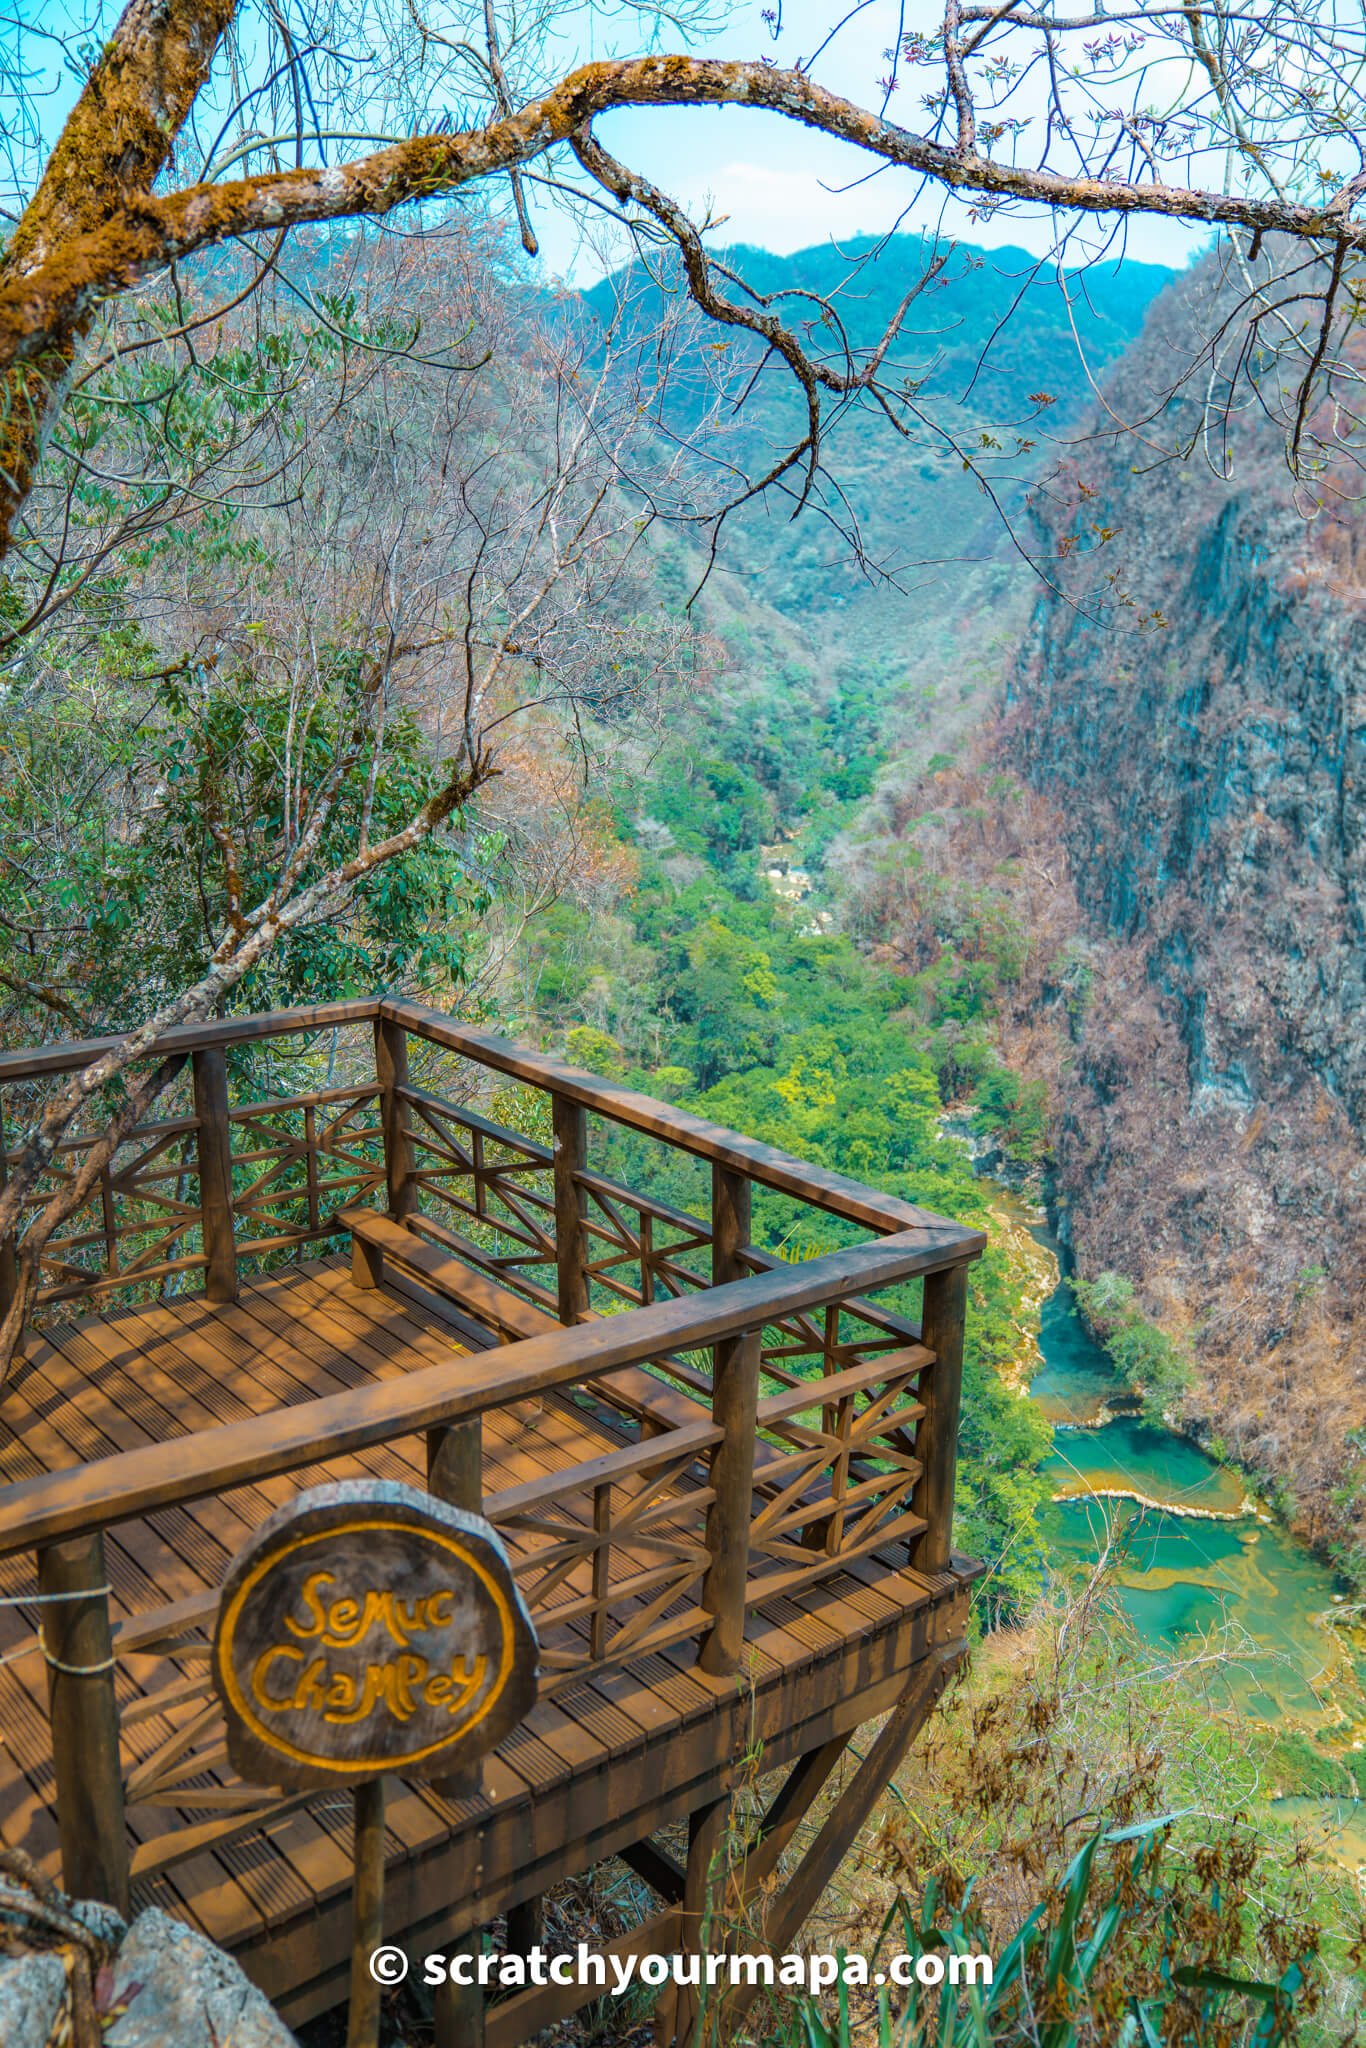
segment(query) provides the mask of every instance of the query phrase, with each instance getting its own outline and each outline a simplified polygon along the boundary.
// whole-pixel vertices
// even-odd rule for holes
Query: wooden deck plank
[[[280,1835],[274,1833],[269,1842],[235,1843],[216,1852],[267,1918],[285,1910],[296,1884]],[[306,1844],[325,1894],[350,1881],[350,1863],[335,1840],[319,1830],[309,1812],[300,1812],[287,1822],[289,1850],[296,1854]],[[142,1372],[166,1398],[174,1398],[180,1379],[153,1366],[152,1359],[177,1360],[207,1348],[195,1329],[176,1316],[174,1348],[165,1320],[158,1332],[158,1349],[143,1353]],[[392,1840],[403,1854],[430,1846],[436,1831],[420,1801],[405,1795],[389,1802],[387,1823]],[[392,1452],[381,1451],[330,1462],[324,1469],[328,1478],[362,1476],[370,1472],[422,1485],[424,1474],[415,1459],[399,1460]],[[261,1329],[262,1339],[274,1347],[274,1361],[280,1362],[283,1342],[292,1346],[307,1327],[292,1317],[278,1316]],[[197,1402],[187,1401],[179,1418],[163,1410],[172,1435],[178,1426],[205,1427],[215,1418],[201,1414]],[[292,1377],[306,1396],[331,1390],[322,1371],[310,1377],[298,1370]],[[286,1477],[272,1483],[273,1505],[290,1498],[297,1489]],[[360,1383],[366,1376],[366,1365],[346,1358],[346,1384]],[[371,1363],[395,1371],[406,1369],[375,1352]],[[245,1540],[252,1524],[245,1524],[222,1562]],[[219,1503],[199,1503],[217,1523]],[[246,1345],[249,1341],[245,1318],[234,1316]],[[315,1315],[311,1329],[326,1329],[326,1320]],[[259,1389],[263,1375],[257,1373],[248,1384]],[[310,1337],[309,1350],[316,1350],[317,1339]],[[193,1807],[192,1795],[187,1795],[186,1809]],[[219,1569],[210,1583],[222,1577]],[[348,1335],[338,1326],[339,1338]]]
[[[472,1883],[489,1914],[655,1828],[655,1816],[732,1772],[754,1738],[773,1754],[888,1692],[935,1613],[961,1610],[963,1582],[949,1574],[929,1585],[906,1569],[904,1546],[766,1600],[749,1615],[742,1681],[700,1673],[692,1638],[573,1679],[538,1704],[485,1766],[479,1791],[453,1801],[432,1786],[394,1781],[387,1809],[388,1883],[401,1924],[450,1928],[458,1890]],[[0,1484],[427,1368],[467,1349],[458,1334],[415,1302],[353,1285],[344,1262],[332,1258],[245,1281],[236,1305],[189,1297],[49,1330],[0,1401]],[[344,1959],[351,1868],[350,1799],[326,1792],[248,1833],[231,1816],[185,1860],[138,1882],[138,1901],[157,1901],[237,1952],[294,2021],[326,2006]],[[425,1449],[418,1435],[116,1526],[105,1539],[115,1613],[135,1616],[213,1590],[233,1553],[272,1508],[317,1479],[372,1472],[425,1484]],[[628,1418],[556,1390],[516,1409],[493,1408],[484,1416],[483,1483],[486,1496],[550,1477],[640,1440]],[[57,1868],[42,1659],[0,1668],[0,1838],[28,1845]],[[120,1699],[147,1702],[185,1673],[171,1654],[143,1649],[120,1657]],[[155,1756],[192,1709],[188,1699],[142,1716],[125,1729],[125,1754],[134,1768]],[[193,1788],[180,1809],[132,1806],[131,1839],[155,1847],[195,1814]],[[647,1550],[619,1540],[610,1559],[615,1618],[643,1610],[649,1595],[622,1598],[618,1589],[655,1560]],[[0,1655],[29,1636],[33,1612],[0,1606]],[[32,1563],[22,1555],[0,1561],[0,1593],[29,1591]],[[591,1528],[591,1492],[562,1499],[557,1512]],[[588,1586],[586,1560],[556,1597],[568,1603]],[[235,1783],[210,1737],[209,1782]],[[587,1648],[587,1618],[571,1627]]]
[[[169,1318],[130,1316],[83,1330],[64,1331],[60,1355],[74,1379],[65,1392],[76,1396],[82,1377],[94,1398],[81,1404],[95,1409],[113,1448],[133,1448],[138,1441],[168,1437],[235,1417],[203,1408],[197,1394],[189,1394],[184,1368],[194,1371],[199,1343],[191,1336],[191,1359],[167,1342]],[[293,1820],[287,1851],[277,1838],[261,1837],[176,1867],[170,1880],[193,1912],[210,1909],[227,1875],[233,1876],[267,1922],[289,1908],[300,1897],[300,1879],[289,1850],[297,1857],[306,1848],[326,1890],[349,1880],[349,1860],[306,1813]],[[202,1556],[186,1561],[199,1564],[202,1583],[217,1584],[230,1557],[269,1509],[291,1497],[297,1488],[286,1478],[270,1485],[271,1500],[250,1499],[255,1517],[232,1515],[229,1501],[198,1503],[190,1519],[223,1545],[221,1560],[205,1568]],[[175,1815],[165,1809],[134,1807],[129,1818],[137,1839],[147,1841],[176,1829]],[[126,1745],[136,1763],[154,1752],[168,1728],[152,1723]],[[127,1356],[137,1364],[138,1376],[121,1373],[113,1386],[99,1368]],[[238,1382],[231,1395],[231,1406],[251,1413]],[[324,1384],[301,1382],[303,1395],[328,1390],[323,1374],[316,1375]],[[356,1475],[367,1467],[356,1459],[343,1462]],[[185,1810],[193,1811],[193,1792],[186,1794]],[[216,1782],[224,1782],[224,1771],[213,1772]],[[340,1462],[332,1476],[343,1476]]]

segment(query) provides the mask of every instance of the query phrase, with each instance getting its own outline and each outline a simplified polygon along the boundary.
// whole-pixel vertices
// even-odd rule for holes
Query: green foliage
[[[683,770],[661,778],[650,796],[654,815],[672,830],[679,844],[719,860],[756,847],[772,825],[771,803],[758,782],[743,768],[722,758],[685,756],[675,767]]]
[[[32,935],[25,951],[11,955],[31,993],[13,987],[16,1036],[47,1036],[54,1009],[85,1029],[128,1023],[204,969],[231,916],[233,891],[244,908],[261,902],[307,830],[309,794],[321,785],[355,724],[363,670],[360,650],[342,643],[327,652],[323,686],[302,722],[288,687],[251,674],[181,667],[138,688],[124,678],[151,653],[127,635],[108,635],[85,656],[80,673],[52,676],[15,699],[0,765],[0,824],[9,857],[0,865],[0,915],[9,930]],[[402,984],[447,992],[461,980],[487,893],[449,829],[405,857],[360,877],[342,906],[286,935],[235,997],[240,1006],[260,1008],[332,999]],[[356,850],[366,803],[372,843],[403,826],[432,791],[432,772],[421,730],[405,711],[389,719],[379,762],[364,753],[343,781],[328,824],[301,858],[300,886]],[[279,764],[292,747],[295,774],[287,787]]]
[[[1093,1828],[1049,1894],[1034,1905],[991,1969],[989,1983],[951,1966],[957,1959],[990,1954],[990,1928],[973,1903],[971,1882],[957,1900],[933,1877],[917,1905],[902,1896],[886,1919],[871,1971],[904,1955],[917,1979],[898,2013],[885,1984],[878,1994],[875,2030],[853,2026],[846,1985],[867,1981],[864,1968],[844,1969],[835,2014],[824,2013],[812,1999],[797,1999],[782,2038],[794,2048],[849,2048],[874,2039],[880,2048],[1072,2048],[1104,2039],[1128,2048],[1161,2048],[1161,2043],[1245,2044],[1245,2048],[1271,2048],[1305,2039],[1304,2026],[1320,2002],[1321,1964],[1309,1929],[1296,1930],[1305,1947],[1283,1957],[1274,1981],[1256,1979],[1205,1961],[1211,1937],[1230,1932],[1243,1945],[1227,1877],[1243,1878],[1234,1848],[1225,1860],[1212,1853],[1207,1876],[1176,1898],[1162,1867],[1162,1841],[1178,1816],[1159,1815],[1123,1828]],[[1134,1929],[1160,1930],[1161,1938],[1139,1964]],[[1112,1982],[1120,1953],[1133,1958],[1128,1996]]]
[[[1090,1282],[1079,1280],[1073,1282],[1078,1304],[1095,1333],[1106,1348],[1125,1382],[1143,1395],[1145,1407],[1151,1418],[1158,1421],[1193,1383],[1193,1363],[1187,1349],[1150,1320],[1137,1305],[1133,1283],[1115,1272],[1103,1272]]]
[[[608,1034],[592,1026],[577,1026],[569,1031],[566,1038],[566,1052],[570,1061],[609,1078],[617,1078],[627,1070],[621,1046]]]
[[[995,1065],[978,1079],[973,1090],[974,1111],[973,1129],[994,1139],[1011,1162],[1026,1167],[1037,1167],[1046,1155],[1048,1139],[1048,1105],[1046,1084],[1040,1080],[1025,1081],[1004,1066]]]
[[[941,1132],[942,1094],[931,1037],[914,1019],[914,983],[866,960],[846,935],[814,931],[765,888],[744,899],[731,887],[730,870],[718,861],[679,887],[671,879],[672,850],[652,851],[649,833],[639,831],[640,878],[622,914],[569,921],[558,911],[527,943],[539,964],[538,1004],[544,1019],[559,1026],[571,1056],[604,1072],[617,1073],[624,1058],[636,1083],[749,1135],[986,1229],[983,1194],[960,1143]],[[1032,1404],[1006,1387],[1000,1375],[1019,1355],[1022,1281],[996,1241],[972,1269],[956,1526],[961,1547],[992,1562],[991,1611],[1003,1619],[1024,1612],[1036,1594],[1045,1568],[1040,1523],[1049,1492],[1040,1469],[1051,1447],[1051,1431]],[[682,1156],[604,1129],[598,1140],[606,1169],[685,1209],[704,1211],[708,1191]],[[813,1256],[858,1233],[826,1218],[814,1235],[811,1213],[761,1190],[755,1200],[755,1238],[789,1257]],[[607,1006],[605,1026],[585,1026],[574,1013],[589,985]],[[572,945],[573,960],[551,973],[552,943]],[[641,810],[658,817],[654,789],[641,794]],[[905,1289],[901,1305],[916,1310],[917,1289]]]

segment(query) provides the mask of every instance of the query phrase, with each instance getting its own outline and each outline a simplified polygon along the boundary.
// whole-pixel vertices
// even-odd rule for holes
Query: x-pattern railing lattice
[[[46,1279],[38,1298],[46,1302],[190,1269],[203,1263],[201,1252],[181,1253],[180,1246],[199,1224],[198,1169],[193,1146],[194,1118],[168,1120],[139,1129],[101,1172],[91,1194],[64,1231],[48,1240],[39,1264]],[[63,1147],[26,1207],[38,1210],[58,1188],[71,1185],[93,1140],[82,1138]],[[124,1247],[136,1246],[129,1257]]]
[[[237,1244],[241,1253],[277,1250],[318,1238],[338,1209],[384,1182],[383,1133],[377,1120],[360,1121],[381,1093],[375,1084],[356,1088],[340,1088],[250,1105],[228,1113],[235,1136],[233,1214],[247,1234]]]
[[[578,1673],[679,1640],[704,1620],[697,1596],[711,1558],[705,1542],[706,1513],[714,1497],[705,1481],[704,1460],[721,1433],[705,1421],[612,1454],[547,1486],[522,1487],[490,1504],[489,1512],[513,1553],[515,1571],[540,1635],[543,1689],[552,1690]]]

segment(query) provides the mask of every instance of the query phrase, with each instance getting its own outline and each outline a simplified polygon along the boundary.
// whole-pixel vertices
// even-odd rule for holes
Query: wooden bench
[[[488,1348],[490,1331],[498,1343],[547,1334],[563,1327],[551,1316],[395,1218],[369,1209],[349,1208],[340,1212],[337,1221],[352,1233],[354,1280],[361,1287],[389,1286],[454,1321],[466,1341],[478,1348]],[[709,1404],[640,1367],[625,1367],[585,1382],[587,1390],[638,1421],[645,1432],[656,1433],[710,1420]],[[760,1494],[781,1489],[782,1479],[765,1480],[766,1469],[785,1464],[785,1452],[760,1438],[755,1447],[755,1483]],[[802,1404],[800,1388],[766,1398],[759,1403],[759,1420],[781,1429],[782,1420]],[[842,1392],[862,1391],[875,1385],[882,1363],[876,1362],[837,1376]],[[803,1491],[800,1502],[816,1516],[831,1489],[828,1477]],[[821,1524],[815,1519],[810,1533],[812,1542],[819,1543]],[[932,1354],[924,1349],[923,1363],[931,1363]]]
[[[353,1279],[361,1288],[388,1285],[429,1307],[444,1305],[454,1310],[462,1336],[477,1348],[488,1348],[488,1331],[501,1343],[550,1333],[562,1328],[556,1319],[396,1219],[375,1211],[350,1207],[340,1212],[336,1221],[351,1232],[353,1247]],[[625,1367],[585,1383],[593,1393],[638,1420],[645,1429],[656,1433],[710,1419],[707,1404],[639,1367]]]

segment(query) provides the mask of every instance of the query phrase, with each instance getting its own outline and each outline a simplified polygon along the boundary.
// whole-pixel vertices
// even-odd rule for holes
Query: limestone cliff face
[[[1341,1483],[1363,1454],[1349,1439],[1366,1419],[1366,592],[1356,567],[1366,514],[1328,513],[1307,524],[1292,503],[1275,430],[1258,423],[1240,430],[1228,481],[1192,460],[1138,473],[1133,440],[1100,442],[1080,460],[1054,534],[1117,529],[1068,597],[1119,593],[1133,602],[1094,610],[1050,594],[1039,601],[1010,683],[1000,752],[1049,804],[1087,929],[1097,943],[1094,981],[1059,1104],[1059,1201],[1083,1267],[1118,1266],[1140,1281],[1154,1310],[1191,1331],[1206,1379],[1204,1407],[1220,1435],[1285,1480],[1314,1533],[1360,1541],[1361,1503]],[[1115,410],[1136,412],[1173,334],[1192,320],[1197,281],[1161,301],[1110,394]]]

